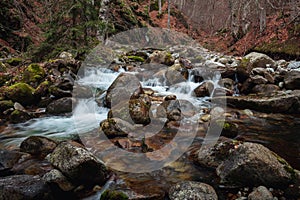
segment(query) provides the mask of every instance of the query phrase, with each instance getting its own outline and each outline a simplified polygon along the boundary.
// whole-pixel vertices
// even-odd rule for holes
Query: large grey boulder
[[[252,192],[248,195],[248,200],[273,200],[273,196],[271,192],[264,186],[260,186],[258,187]]]
[[[248,69],[252,69],[250,71],[254,68],[262,68],[271,67],[275,67],[275,61],[271,58],[268,56],[264,54],[255,52],[252,52],[248,54],[243,58],[249,59],[249,62]]]
[[[63,98],[56,100],[52,102],[47,106],[46,111],[47,113],[55,115],[63,114],[72,112],[72,104],[74,103],[74,99],[71,97],[63,97]]]
[[[107,180],[108,171],[103,163],[81,145],[75,142],[71,141],[69,142],[63,142],[59,144],[51,154],[49,159],[53,166],[58,169],[68,178],[75,183],[83,183],[94,184],[92,183],[102,184]]]
[[[169,196],[171,200],[187,200],[192,199],[211,200],[215,200],[219,199],[213,187],[209,185],[204,183],[191,181],[186,181],[188,182],[182,182],[178,183],[170,188],[169,192]]]
[[[234,148],[228,156],[229,157],[219,165],[216,170],[217,174],[220,178],[221,183],[226,184],[230,184],[243,186],[250,185],[263,185],[272,187],[281,186],[281,187],[286,186],[293,180],[294,172],[288,163],[273,152],[268,149],[262,145],[254,143],[245,142],[238,145],[234,147]]]

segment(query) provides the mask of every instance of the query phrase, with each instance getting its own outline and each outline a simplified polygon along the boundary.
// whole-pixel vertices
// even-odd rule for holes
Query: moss
[[[6,59],[6,63],[7,63],[12,66],[17,66],[22,63],[22,59],[20,58],[11,58],[7,60]]]
[[[17,83],[13,85],[8,87],[6,90],[6,96],[13,101],[21,103],[23,105],[28,105],[32,104],[35,98],[34,95],[35,90],[29,85],[25,83]]]
[[[101,200],[127,200],[129,199],[127,195],[120,191],[118,191],[106,190],[102,195],[100,199]]]
[[[138,62],[143,62],[146,60],[142,57],[138,56],[127,56],[128,59]]]
[[[23,81],[27,83],[35,83],[40,81],[45,76],[45,72],[43,68],[40,65],[36,64],[32,64],[28,66],[24,71],[23,77]]]
[[[296,177],[296,173],[294,169],[282,158],[278,155],[274,153],[274,154],[279,162],[283,165],[284,165],[284,169],[291,175],[292,179],[295,179]]]
[[[248,58],[243,58],[240,63],[239,67],[243,68],[247,68],[248,64],[250,63],[250,59]]]

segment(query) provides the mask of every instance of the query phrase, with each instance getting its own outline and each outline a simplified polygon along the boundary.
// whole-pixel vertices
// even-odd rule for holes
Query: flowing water
[[[0,137],[0,147],[12,149],[17,148],[22,140],[31,135],[41,135],[53,138],[71,138],[89,133],[99,127],[99,123],[107,117],[108,109],[104,107],[99,106],[95,100],[103,98],[104,94],[97,96],[95,91],[105,91],[122,71],[117,72],[113,72],[104,68],[96,68],[91,67],[86,69],[85,76],[76,81],[79,85],[88,87],[92,89],[95,97],[86,99],[79,99],[74,107],[72,115],[66,116],[49,116],[31,120],[25,123],[14,125],[10,125],[3,130]],[[257,115],[250,120],[242,123],[241,130],[243,130],[240,137],[246,140],[263,143],[267,146],[289,160],[295,168],[299,168],[299,142],[298,131],[300,127],[299,123],[291,117],[282,115],[276,118],[272,118],[272,115],[264,116]],[[117,183],[115,187],[125,189],[129,187],[139,193],[144,193],[159,194],[167,191],[170,185],[182,180],[192,180],[208,182],[214,186],[214,173],[201,168],[188,159],[187,155],[183,155],[181,158],[160,170],[150,173],[134,174],[117,172]],[[154,90],[158,96],[164,96],[170,94],[175,94],[178,99],[183,99],[189,101],[194,106],[197,112],[201,113],[201,109],[211,106],[207,98],[195,98],[193,94],[193,90],[202,83],[193,83],[193,77],[189,74],[189,80],[172,85],[167,85],[165,79],[163,81],[153,77],[141,80],[141,83],[144,88],[150,88]],[[203,138],[196,137],[194,142],[189,150],[198,149]],[[217,87],[221,87],[217,84],[220,77],[216,76],[210,81]],[[255,128],[258,125],[261,129]],[[281,153],[284,148],[285,152]]]

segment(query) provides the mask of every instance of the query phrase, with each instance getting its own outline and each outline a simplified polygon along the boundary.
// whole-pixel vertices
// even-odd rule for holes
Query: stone
[[[141,124],[145,125],[149,124],[151,120],[150,121],[149,111],[151,104],[151,100],[148,95],[139,95],[141,96],[137,99],[133,99],[129,101],[129,113],[133,122],[137,124]]]
[[[74,189],[75,187],[59,170],[55,169],[52,170],[45,174],[44,175],[42,178],[45,182],[55,184],[57,184],[61,190],[66,191],[70,191]]]
[[[134,127],[129,123],[128,122],[118,118],[111,118],[103,120],[100,124],[100,127],[101,129],[105,134],[108,138],[121,137],[126,137],[130,131],[134,129]]]
[[[293,170],[286,161],[281,158],[276,154],[260,144],[246,142],[238,145],[230,152],[226,159],[218,166],[216,170],[217,174],[220,178],[220,182],[223,184],[230,184],[242,186],[260,185],[264,185],[270,187],[275,187],[279,185],[282,187],[286,186],[292,181],[293,177]]]
[[[33,116],[31,116],[28,112],[19,110],[15,110],[10,114],[9,118],[10,122],[15,124],[20,123],[22,123],[27,121],[33,118]]]
[[[69,142],[61,142],[54,150],[51,154],[49,159],[53,166],[58,169],[68,178],[74,183],[89,184],[104,184],[107,179],[108,171],[102,161],[98,160],[94,155],[87,150],[81,145],[75,142],[71,141]]]
[[[212,82],[208,81],[206,82],[205,82],[200,85],[196,88],[194,89],[194,93],[196,97],[201,97],[210,96],[214,88],[214,84]]]
[[[172,200],[181,200],[192,199],[211,200],[215,200],[219,199],[213,187],[207,184],[199,182],[189,181],[185,181],[187,182],[180,182],[170,188],[169,193],[169,198]]]
[[[255,93],[260,93],[266,95],[270,95],[274,93],[275,93],[280,90],[280,87],[276,85],[270,84],[262,84],[254,86],[254,88],[252,88],[252,92]]]
[[[30,64],[29,66],[25,68],[22,76],[22,80],[26,83],[30,84],[33,87],[37,87],[42,79],[45,77],[45,70],[38,64],[32,63],[34,64]]]
[[[74,99],[71,97],[63,97],[63,98],[56,100],[52,102],[47,106],[46,111],[47,113],[55,115],[63,114],[72,112],[72,104],[74,103]]]
[[[256,96],[236,96],[218,97],[214,97],[213,102],[218,103],[219,100],[221,104],[225,101],[224,98],[226,98],[226,102],[228,106],[237,108],[242,109],[248,109],[255,110],[260,112],[273,113],[284,113],[295,114],[300,112],[300,90],[295,90],[288,93],[282,93],[271,96],[272,97],[264,96],[260,97]]]
[[[8,175],[12,173],[11,170],[16,163],[18,163],[18,161],[24,157],[29,156],[29,154],[24,153],[17,151],[12,151],[1,149],[0,150],[0,176],[3,176]]]
[[[147,60],[148,63],[157,63],[166,65],[168,66],[172,66],[170,65],[174,64],[174,58],[172,56],[170,52],[164,51],[154,51],[149,57]]]
[[[105,98],[105,103],[106,107],[110,108],[115,105],[116,105],[120,102],[125,101],[129,101],[130,99],[134,99],[139,97],[140,95],[144,93],[141,85],[138,79],[132,74],[125,73],[121,73],[114,81],[110,86],[107,91]]]
[[[0,101],[0,112],[2,113],[7,110],[11,108],[14,108],[14,104],[13,101],[9,100],[4,100]]]
[[[234,89],[234,81],[232,79],[228,78],[223,78],[222,80],[221,78],[220,85],[226,88],[231,91],[235,90]]]
[[[299,69],[300,67],[300,62],[298,61],[291,61],[287,66],[288,69]]]
[[[28,175],[12,175],[14,176],[9,176],[0,178],[0,199],[7,200],[14,200],[33,199],[46,200],[50,200],[54,199],[52,195],[52,193],[49,186],[38,176]]]
[[[40,157],[45,157],[55,149],[57,145],[57,142],[48,138],[41,136],[30,136],[23,141],[20,146],[20,151],[31,154],[32,155]]]
[[[300,71],[292,71],[288,72],[284,77],[284,81],[285,87],[287,89],[295,90],[296,89],[300,89]]]
[[[15,102],[18,102],[25,106],[30,105],[32,105],[36,103],[36,99],[34,95],[35,90],[29,85],[25,83],[21,83],[21,82],[10,86],[5,90],[7,98]]]
[[[251,77],[251,80],[253,84],[265,84],[269,81],[268,80],[264,78],[265,77],[258,75],[254,75],[256,76]]]
[[[275,67],[275,61],[268,56],[264,54],[255,52],[253,52],[248,54],[244,57],[247,59],[250,59],[249,66],[248,64],[248,69],[252,69],[250,71],[254,68],[261,67],[261,68],[265,68],[269,66],[271,67]]]
[[[271,192],[264,186],[260,186],[258,187],[251,192],[248,196],[248,200],[273,200],[273,196]]]

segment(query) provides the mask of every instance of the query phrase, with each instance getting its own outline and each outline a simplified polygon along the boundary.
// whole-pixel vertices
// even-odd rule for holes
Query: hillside
[[[6,57],[10,54],[18,54],[26,52],[33,60],[41,60],[50,58],[57,55],[62,51],[67,50],[80,55],[97,44],[103,35],[107,36],[136,27],[155,26],[167,28],[168,15],[167,13],[167,1],[162,1],[162,10],[160,15],[157,1],[148,1],[142,0],[138,1],[120,0],[102,1],[96,0],[91,3],[86,1],[68,1],[62,0],[58,1],[20,0],[15,1],[3,0],[0,4],[0,41],[1,57]],[[172,30],[186,33],[201,43],[205,48],[234,55],[241,56],[253,50],[265,53],[276,59],[282,58],[289,59],[300,59],[300,48],[299,1],[268,1],[258,4],[254,1],[235,1],[227,0],[217,1],[213,0],[207,1],[196,1],[188,2],[184,0],[175,0],[171,5],[171,11],[170,26]]]

